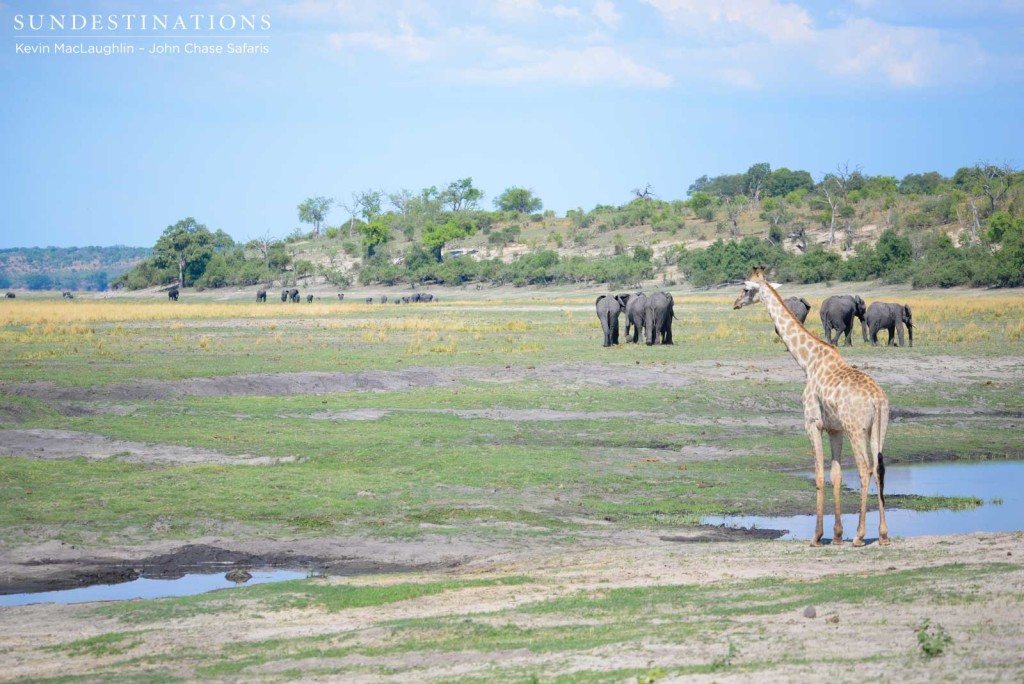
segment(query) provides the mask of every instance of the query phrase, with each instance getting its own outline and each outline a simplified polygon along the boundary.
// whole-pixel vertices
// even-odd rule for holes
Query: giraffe
[[[811,546],[820,546],[823,533],[823,518],[825,479],[822,431],[828,432],[831,449],[831,476],[834,496],[835,518],[832,544],[842,544],[841,501],[842,472],[840,463],[844,434],[850,441],[861,484],[859,522],[853,546],[864,545],[866,507],[870,477],[874,477],[878,492],[879,524],[879,545],[889,544],[884,508],[884,462],[882,452],[888,423],[889,405],[885,393],[871,377],[847,364],[837,349],[812,335],[791,313],[774,287],[766,280],[764,267],[754,267],[734,305],[736,309],[761,301],[766,307],[789,352],[806,373],[807,382],[802,395],[806,428],[814,453],[816,496],[816,526]]]

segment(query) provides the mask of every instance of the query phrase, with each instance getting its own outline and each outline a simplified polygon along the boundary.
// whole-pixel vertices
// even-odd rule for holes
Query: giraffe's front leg
[[[814,454],[816,497],[816,521],[815,532],[811,542],[811,546],[821,546],[821,541],[823,534],[823,519],[825,480],[822,434],[822,424],[817,406],[812,408],[805,405],[805,425],[812,447]]]

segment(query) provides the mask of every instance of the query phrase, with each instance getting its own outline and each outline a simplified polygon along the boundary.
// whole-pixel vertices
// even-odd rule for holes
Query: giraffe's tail
[[[884,462],[883,455],[880,451],[877,455],[877,480],[879,497],[883,506],[885,501],[884,492],[885,467]]]
[[[874,449],[876,456],[876,466],[878,493],[880,502],[884,507],[884,486],[885,468],[884,459],[882,451],[882,438],[883,429],[882,422],[884,417],[882,414],[883,407],[881,402],[876,402],[876,419],[874,429],[875,439]]]

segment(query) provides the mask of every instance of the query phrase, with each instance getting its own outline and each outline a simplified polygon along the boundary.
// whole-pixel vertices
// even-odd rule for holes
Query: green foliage
[[[691,194],[689,201],[689,205],[696,215],[701,215],[701,212],[715,204],[715,199],[710,193],[703,191],[698,191]]]
[[[924,655],[929,658],[936,657],[942,655],[947,647],[951,645],[953,641],[951,636],[949,636],[941,625],[931,625],[930,620],[926,617],[919,625],[916,631],[916,635],[918,643]]]
[[[376,218],[368,223],[364,224],[360,227],[360,232],[363,238],[363,242],[365,249],[365,256],[369,257],[373,257],[380,247],[391,239],[391,235],[390,228],[385,220],[380,218]]]
[[[453,217],[443,224],[439,225],[429,223],[424,226],[422,240],[424,245],[433,255],[437,262],[442,261],[442,251],[448,242],[466,237],[474,232],[475,226],[471,222]]]
[[[510,187],[494,200],[495,207],[502,211],[511,211],[521,213],[534,213],[543,210],[543,204],[542,200],[534,195],[532,190],[518,187]]]
[[[738,241],[733,240],[726,242],[720,239],[705,249],[686,250],[681,254],[677,263],[681,271],[694,286],[705,287],[747,277],[753,264],[762,265],[774,268],[785,262],[788,257],[787,253],[779,247],[753,237],[748,237]]]

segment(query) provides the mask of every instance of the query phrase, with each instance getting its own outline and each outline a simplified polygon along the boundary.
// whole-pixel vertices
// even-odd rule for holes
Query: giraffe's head
[[[734,302],[734,309],[739,309],[745,306],[759,302],[762,289],[767,283],[765,272],[765,267],[753,267],[749,277],[744,283],[742,291],[740,295]]]

